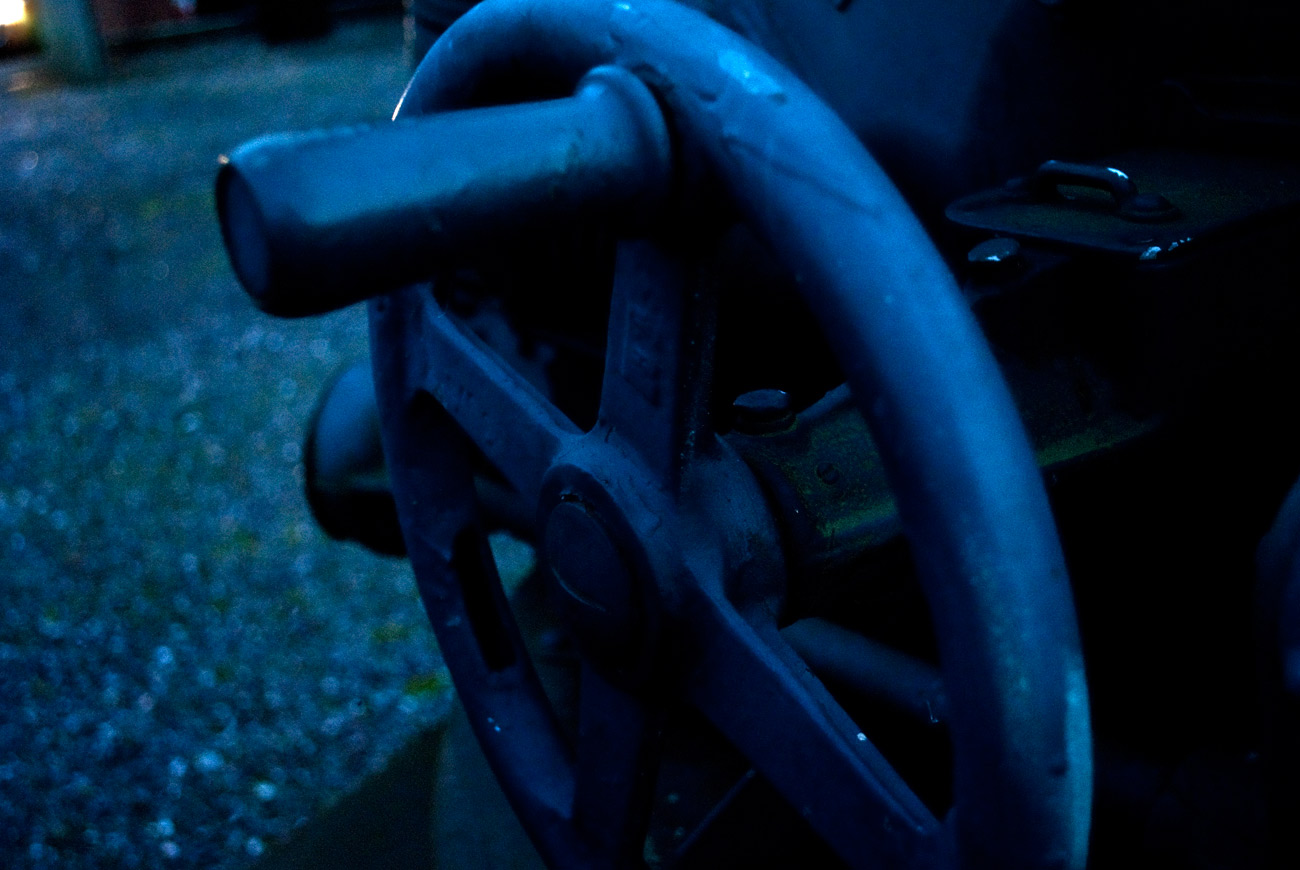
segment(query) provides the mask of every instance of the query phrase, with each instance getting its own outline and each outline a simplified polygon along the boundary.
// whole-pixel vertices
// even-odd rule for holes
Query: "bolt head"
[[[968,252],[967,259],[972,265],[985,266],[996,266],[1016,261],[1021,255],[1021,246],[1015,238],[998,237],[979,243]]]
[[[1164,196],[1158,193],[1147,192],[1137,194],[1121,208],[1121,215],[1133,221],[1146,222],[1163,222],[1173,220],[1181,216],[1180,210]]]
[[[794,421],[790,398],[784,391],[777,389],[762,389],[744,393],[733,402],[734,428],[741,433],[754,435],[771,433],[788,429]]]
[[[607,528],[586,504],[578,500],[566,500],[560,502],[550,513],[546,521],[544,541],[546,557],[571,628],[580,644],[599,653],[610,652],[624,645],[635,636],[639,620],[633,575]]]

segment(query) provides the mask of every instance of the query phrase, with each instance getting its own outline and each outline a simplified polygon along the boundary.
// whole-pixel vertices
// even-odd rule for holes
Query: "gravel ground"
[[[320,387],[335,369],[365,353],[364,312],[350,311],[311,321],[281,322],[256,313],[238,289],[221,249],[210,193],[218,154],[253,136],[279,130],[385,119],[406,81],[398,19],[387,17],[348,22],[323,43],[269,50],[251,36],[228,35],[114,58],[114,77],[103,85],[67,87],[48,82],[31,59],[0,62],[0,708],[0,867],[243,867],[386,762],[403,742],[440,719],[448,703],[447,681],[405,562],[329,541],[313,526],[301,495],[300,434]]]

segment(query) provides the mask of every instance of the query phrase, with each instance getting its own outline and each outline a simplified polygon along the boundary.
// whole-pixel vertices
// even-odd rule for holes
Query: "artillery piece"
[[[1145,2],[700,3],[697,10],[665,0],[488,0],[455,23],[420,63],[390,126],[268,137],[233,151],[218,175],[218,209],[235,272],[259,306],[276,316],[305,316],[368,300],[374,395],[355,383],[328,400],[316,440],[378,424],[390,487],[313,493],[330,532],[406,552],[475,739],[546,866],[1084,867],[1140,856],[1174,867],[1285,865],[1295,859],[1296,709],[1300,584],[1293,580],[1300,495],[1281,514],[1254,570],[1254,551],[1300,470],[1296,420],[1277,399],[1299,383],[1296,237],[1300,182],[1296,63],[1284,44],[1297,15],[1271,6]],[[484,540],[493,524],[523,529],[543,557],[535,587],[508,598]]]

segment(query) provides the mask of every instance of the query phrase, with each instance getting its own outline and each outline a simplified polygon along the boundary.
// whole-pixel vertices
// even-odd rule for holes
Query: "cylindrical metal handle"
[[[668,134],[661,110],[647,87],[630,72],[607,66],[585,76],[573,97],[543,102],[458,111],[373,127],[268,136],[240,146],[225,159],[217,179],[217,205],[228,252],[238,278],[261,309],[279,316],[303,316],[335,310],[431,276],[441,264],[460,263],[465,257],[557,220],[599,217],[623,226],[647,220],[668,190],[673,169]]]

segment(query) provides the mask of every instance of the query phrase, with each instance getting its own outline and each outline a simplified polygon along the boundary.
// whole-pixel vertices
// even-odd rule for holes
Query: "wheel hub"
[[[664,567],[665,553],[654,548],[673,535],[664,535],[668,506],[652,507],[644,486],[637,486],[632,479],[640,477],[636,463],[602,442],[601,436],[591,435],[579,458],[560,462],[548,472],[542,490],[539,525],[552,599],[585,660],[611,682],[631,689],[645,684],[655,670],[657,628],[663,620],[661,578],[676,573]],[[620,499],[619,493],[641,493],[641,500]]]
[[[566,494],[550,512],[545,524],[545,555],[565,619],[584,652],[597,661],[625,661],[637,658],[643,626],[640,585],[623,555],[624,549],[612,539],[608,528],[593,507],[578,495]]]

